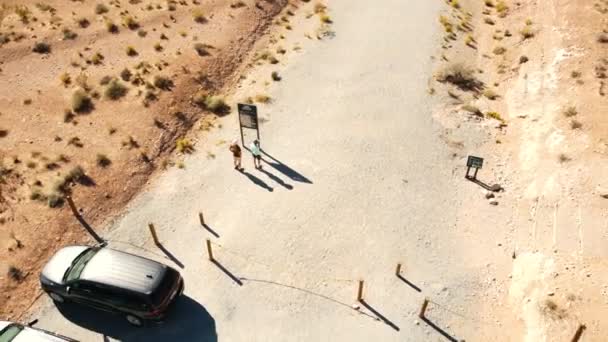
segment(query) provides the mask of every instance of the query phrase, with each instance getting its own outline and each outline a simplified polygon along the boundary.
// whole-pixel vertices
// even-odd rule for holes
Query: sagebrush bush
[[[128,88],[117,80],[115,79],[109,83],[104,92],[105,97],[112,100],[117,100],[126,95],[128,91]]]
[[[32,49],[32,51],[40,54],[47,54],[51,52],[51,46],[48,44],[44,42],[39,42],[35,43]]]
[[[80,88],[73,93],[72,98],[72,111],[79,113],[87,112],[91,110],[93,105],[91,99],[85,91]]]

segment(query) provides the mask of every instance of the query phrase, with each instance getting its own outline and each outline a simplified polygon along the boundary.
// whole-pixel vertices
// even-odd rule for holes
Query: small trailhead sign
[[[247,148],[245,143],[244,138],[243,128],[252,129],[256,130],[256,134],[258,142],[260,140],[259,127],[257,108],[255,105],[247,104],[242,104],[238,103],[238,109],[240,128],[241,138],[243,147]]]
[[[482,168],[484,159],[479,157],[473,156],[468,156],[467,163],[467,171],[465,177],[466,178],[471,178],[476,179],[477,174],[478,170]],[[472,177],[469,174],[471,168],[472,168],[476,169]]]

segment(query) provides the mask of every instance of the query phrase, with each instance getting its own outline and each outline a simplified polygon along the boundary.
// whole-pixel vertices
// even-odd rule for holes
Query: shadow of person
[[[290,184],[286,183],[280,178],[273,174],[262,168],[258,170],[266,175],[275,182],[287,189],[290,190],[294,189],[292,188],[294,187]]]
[[[117,315],[76,304],[68,303],[56,305],[65,318],[82,327],[106,336],[126,342],[144,341],[148,342],[181,341],[218,342],[215,321],[204,307],[189,297],[183,296],[178,299],[164,323],[160,324],[150,323],[141,328],[131,326],[122,315]]]
[[[255,184],[271,192],[273,191],[273,188],[271,187],[266,183],[257,177],[252,174],[247,172],[243,170],[237,170],[244,175],[251,181]]]
[[[291,180],[304,183],[313,184],[310,180],[295,170],[286,165],[268,153],[264,150],[262,150],[262,154],[272,160],[269,160],[265,158],[261,159],[267,164],[291,179]]]

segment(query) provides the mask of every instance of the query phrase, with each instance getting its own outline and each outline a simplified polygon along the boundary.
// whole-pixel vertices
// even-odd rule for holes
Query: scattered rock
[[[498,192],[504,190],[500,184],[495,184],[491,186],[490,186],[489,190],[493,192]]]
[[[355,303],[355,304],[352,305],[352,307],[353,309],[358,311],[359,309],[360,311],[360,305],[359,305]]]
[[[491,205],[496,206],[498,205],[498,201],[494,200],[493,200],[488,203]]]
[[[488,191],[487,193],[486,191],[485,197],[486,199],[490,199],[495,198],[495,196],[492,192]]]
[[[551,296],[550,297],[555,295],[556,294],[552,291],[550,292],[549,293],[548,291],[547,296]]]
[[[417,320],[415,320],[414,323],[415,325],[419,325],[421,323]]]

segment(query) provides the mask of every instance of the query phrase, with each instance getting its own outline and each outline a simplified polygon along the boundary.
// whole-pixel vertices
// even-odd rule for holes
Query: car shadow
[[[140,328],[132,326],[127,322],[123,315],[110,313],[72,303],[66,303],[56,306],[66,319],[84,328],[115,339],[126,342],[144,341],[148,342],[177,341],[218,342],[215,321],[203,306],[189,297],[183,295],[177,301],[165,321],[161,324],[149,323],[145,326]]]

